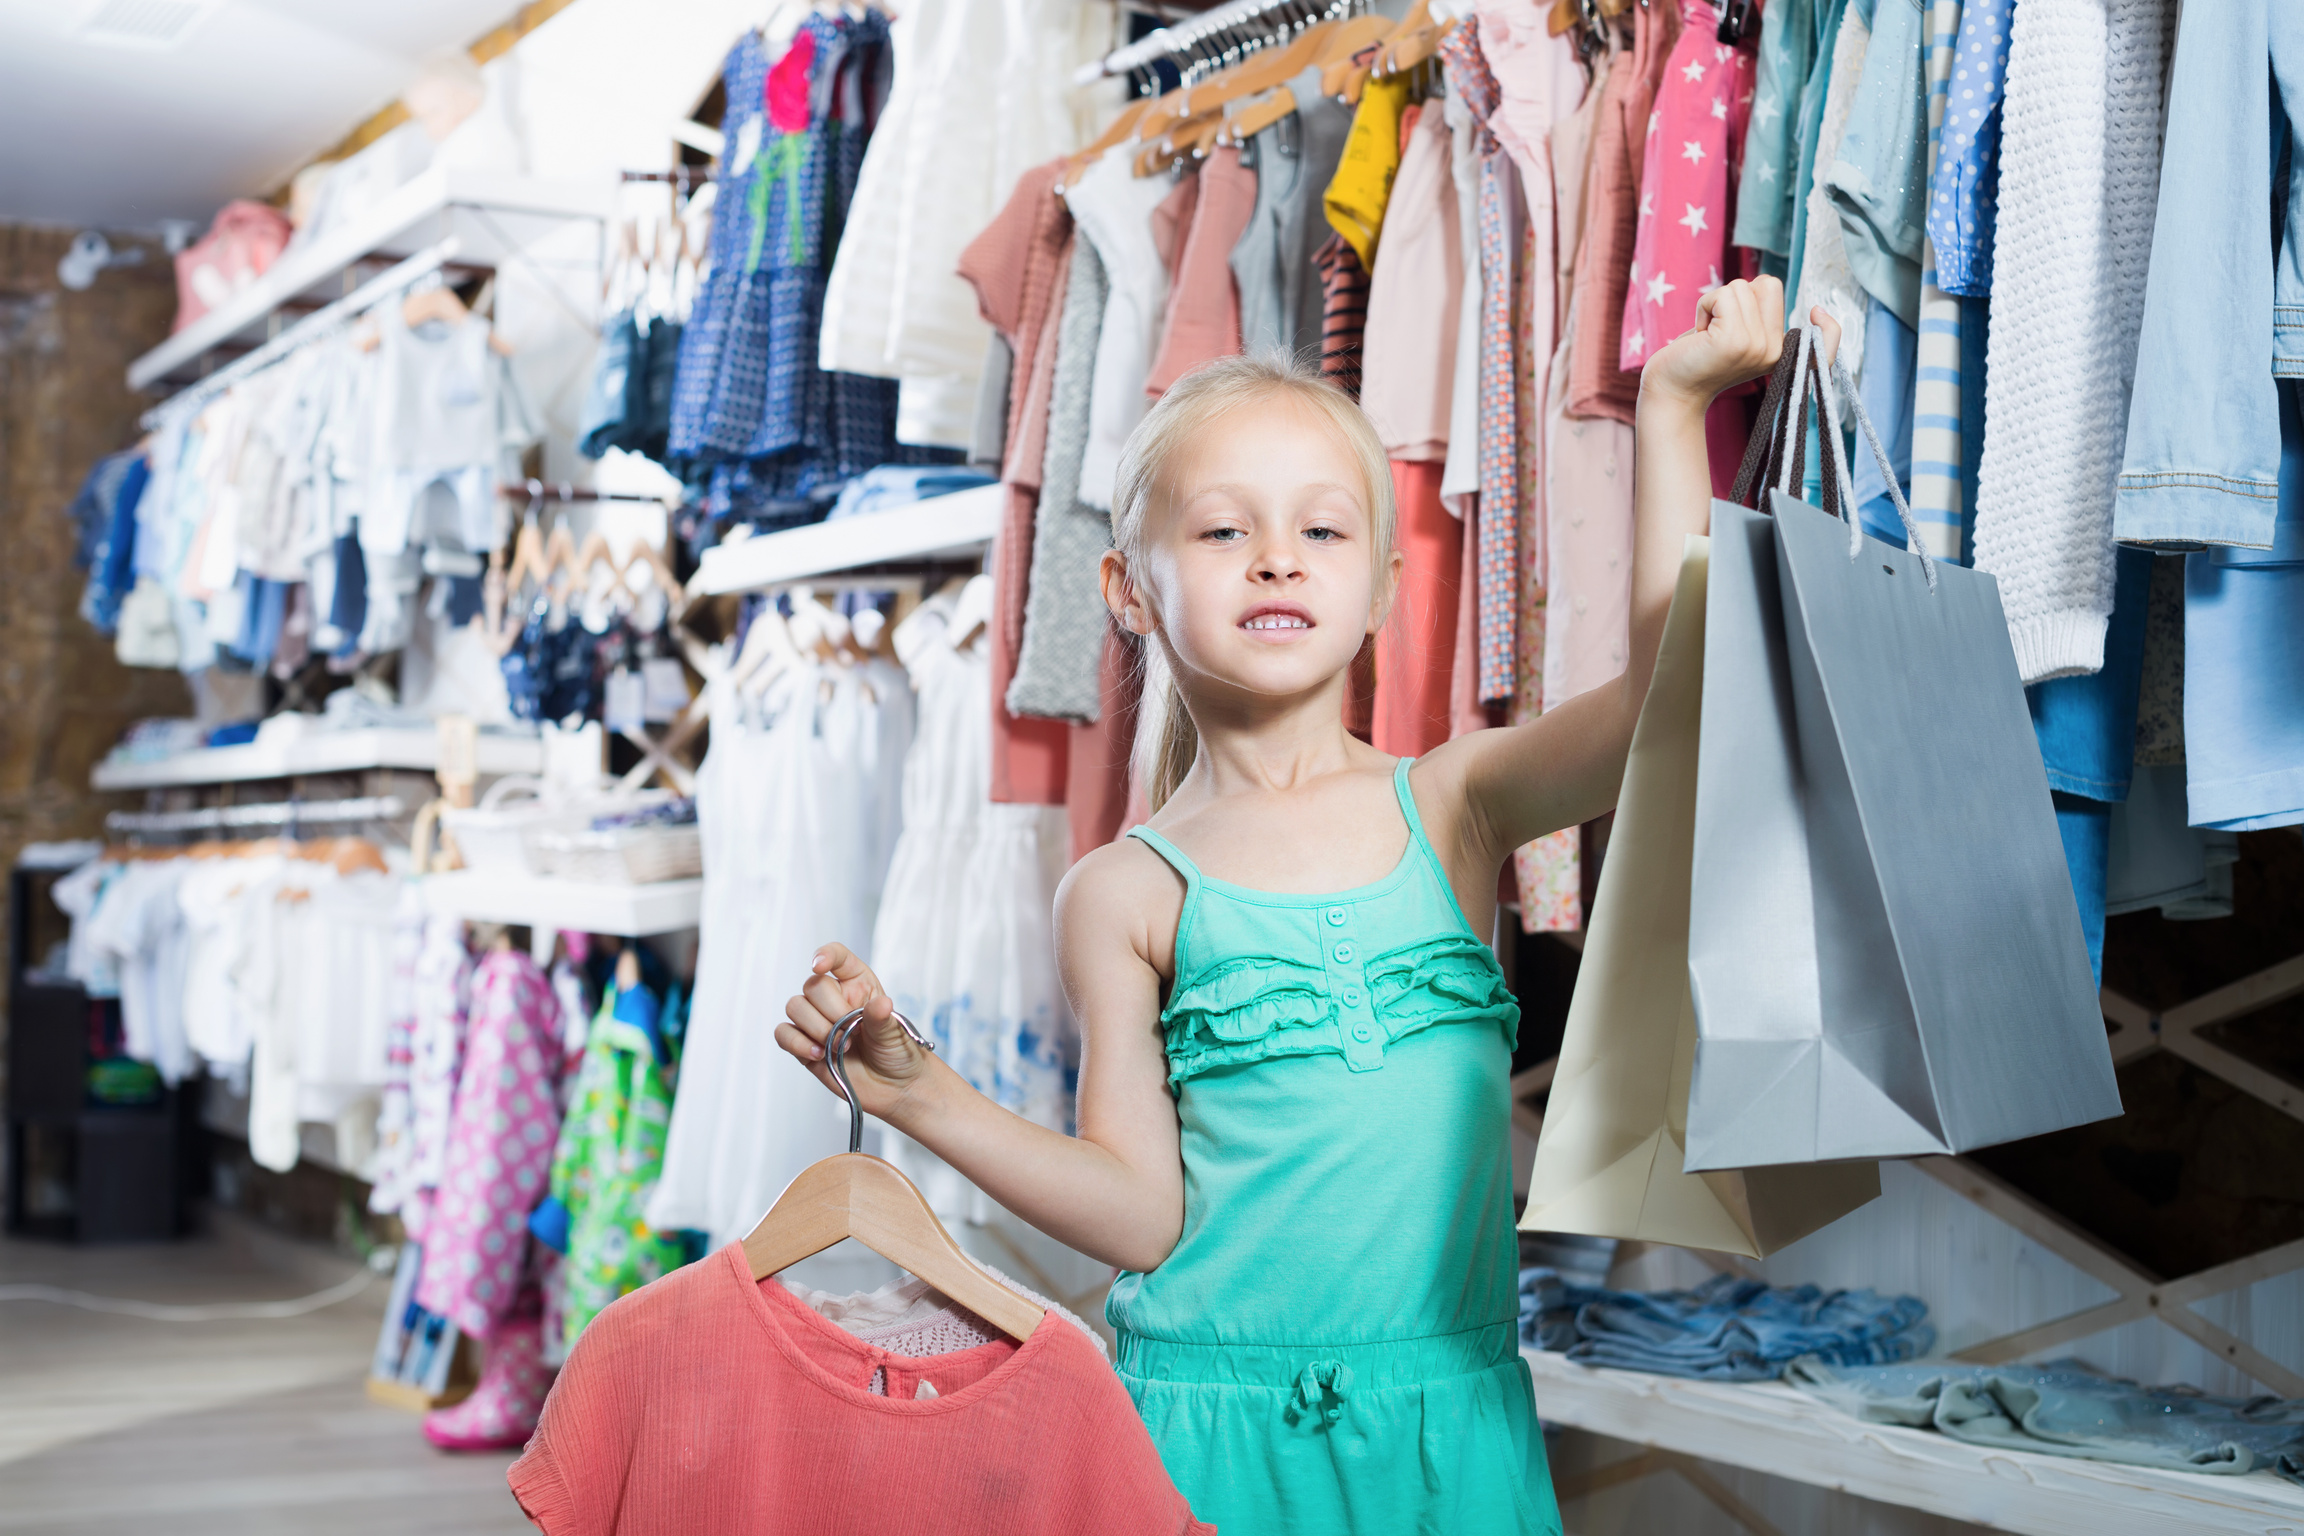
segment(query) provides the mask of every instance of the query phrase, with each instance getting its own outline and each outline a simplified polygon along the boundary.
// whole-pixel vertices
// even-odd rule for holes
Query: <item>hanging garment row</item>
[[[365,319],[302,347],[221,391],[166,410],[147,443],[99,475],[119,478],[97,512],[85,613],[100,629],[116,633],[124,662],[194,671],[218,664],[288,676],[316,656],[347,672],[365,658],[407,648],[426,613],[418,591],[432,575],[431,616],[461,623],[477,611],[483,558],[500,540],[496,487],[537,433],[534,417],[493,330],[444,285],[376,306]]]

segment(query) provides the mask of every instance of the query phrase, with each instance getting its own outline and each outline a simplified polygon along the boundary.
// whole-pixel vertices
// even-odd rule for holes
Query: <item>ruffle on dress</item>
[[[1387,1044],[1444,1024],[1494,1024],[1502,1029],[1509,1046],[1517,1037],[1518,1006],[1488,947],[1464,933],[1432,938],[1374,957],[1351,982],[1316,966],[1278,957],[1246,957],[1214,963],[1177,988],[1163,1014],[1172,1087],[1214,1068],[1279,1057],[1345,1053],[1338,993],[1348,986],[1366,986]]]

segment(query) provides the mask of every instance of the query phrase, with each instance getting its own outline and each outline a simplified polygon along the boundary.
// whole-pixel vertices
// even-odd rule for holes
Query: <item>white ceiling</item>
[[[517,0],[223,0],[177,43],[165,49],[117,47],[75,35],[103,0],[0,0],[0,220],[149,230],[170,217],[203,221],[231,196],[267,193],[298,166],[397,97],[425,55],[473,41],[508,18]]]

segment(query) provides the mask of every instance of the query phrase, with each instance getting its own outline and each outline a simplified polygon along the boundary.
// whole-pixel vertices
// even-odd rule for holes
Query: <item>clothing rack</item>
[[[549,483],[533,479],[502,484],[500,494],[507,498],[543,502],[617,502],[641,504],[663,505],[666,498],[639,494],[604,492],[566,482]]]
[[[338,300],[306,316],[249,353],[195,381],[143,415],[141,425],[147,430],[157,429],[165,414],[195,405],[266,368],[324,334],[351,323],[372,308],[447,266],[460,248],[460,240],[452,234],[394,265]]]
[[[1075,71],[1074,85],[1086,85],[1188,54],[1203,54],[1212,46],[1264,33],[1267,20],[1280,17],[1282,25],[1299,26],[1361,8],[1361,0],[1341,0],[1324,7],[1311,0],[1229,0],[1175,26],[1164,26]]]
[[[684,192],[688,187],[715,180],[715,174],[709,168],[684,166],[670,170],[637,171],[628,169],[619,173],[623,183],[677,183]]]
[[[291,801],[241,806],[228,806],[169,812],[110,812],[105,819],[108,833],[160,833],[248,827],[290,827],[310,823],[351,823],[394,820],[406,812],[406,805],[399,797],[387,795],[312,802]]]

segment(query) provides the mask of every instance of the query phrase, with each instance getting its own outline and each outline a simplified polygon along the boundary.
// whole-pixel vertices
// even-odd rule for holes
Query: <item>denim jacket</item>
[[[2304,155],[2290,154],[2287,195],[2275,198],[2275,170],[2304,106],[2304,8],[2278,0],[2191,0],[2184,6],[2169,89],[2167,135],[2129,427],[2115,508],[2116,539],[2169,548],[2224,547],[2230,563],[2249,563],[2242,550],[2272,551],[2275,542],[2281,439],[2275,379],[2304,378]]]

